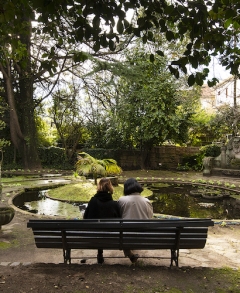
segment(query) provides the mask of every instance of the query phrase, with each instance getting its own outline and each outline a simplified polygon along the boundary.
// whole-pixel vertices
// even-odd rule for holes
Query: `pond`
[[[240,219],[240,195],[236,193],[216,190],[212,193],[211,189],[206,190],[193,188],[192,186],[185,185],[179,186],[175,185],[163,187],[158,186],[158,184],[147,184],[146,187],[153,191],[153,195],[148,198],[152,201],[155,214],[162,214],[183,217],[200,218],[225,219]],[[19,208],[35,214],[68,218],[81,218],[82,214],[79,209],[79,205],[84,205],[84,203],[73,203],[63,202],[46,197],[47,190],[41,191],[27,191],[18,196],[13,199],[13,204]],[[205,199],[203,196],[205,194]]]
[[[158,187],[158,184],[145,185],[153,191],[153,195],[148,199],[152,200],[154,212],[155,213],[178,216],[182,217],[199,218],[226,219],[232,220],[233,219],[240,219],[240,194],[234,192],[230,192],[222,189],[199,187],[188,185],[174,185]]]
[[[13,204],[17,207],[23,210],[36,214],[50,216],[55,216],[67,218],[78,218],[82,216],[79,209],[79,204],[73,204],[56,200],[51,199],[46,196],[47,190],[43,190],[41,191],[28,191],[23,193],[19,195],[13,199]]]

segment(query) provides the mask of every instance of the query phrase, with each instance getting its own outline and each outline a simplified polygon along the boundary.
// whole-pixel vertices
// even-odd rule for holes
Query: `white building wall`
[[[218,84],[215,88],[215,103],[216,107],[219,107],[224,105],[228,105],[233,106],[234,102],[234,79],[232,76],[224,81]],[[236,90],[237,104],[240,105],[240,80],[236,80]]]

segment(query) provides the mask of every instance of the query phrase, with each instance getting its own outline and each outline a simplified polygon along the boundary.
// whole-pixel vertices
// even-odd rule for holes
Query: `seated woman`
[[[112,183],[111,183],[110,179],[106,178],[102,178],[99,182],[97,188],[97,192],[90,200],[84,214],[83,218],[86,219],[96,219],[117,218],[121,218],[120,211],[120,209],[118,203],[112,199],[113,189]],[[102,249],[98,249],[97,261],[101,264],[104,262],[103,254],[103,250]]]

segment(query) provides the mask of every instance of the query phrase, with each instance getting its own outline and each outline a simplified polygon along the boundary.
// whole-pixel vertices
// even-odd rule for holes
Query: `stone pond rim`
[[[11,207],[0,207],[0,229],[1,231],[1,226],[4,225],[5,225],[11,222],[15,214],[15,210]]]

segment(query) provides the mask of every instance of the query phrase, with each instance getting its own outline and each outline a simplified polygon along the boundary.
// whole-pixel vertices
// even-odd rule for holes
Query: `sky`
[[[225,69],[225,68],[221,66],[216,58],[214,58],[209,66],[209,70],[210,70],[209,74],[209,78],[216,78],[220,80],[218,81],[222,81],[226,79],[231,76],[230,72]]]

